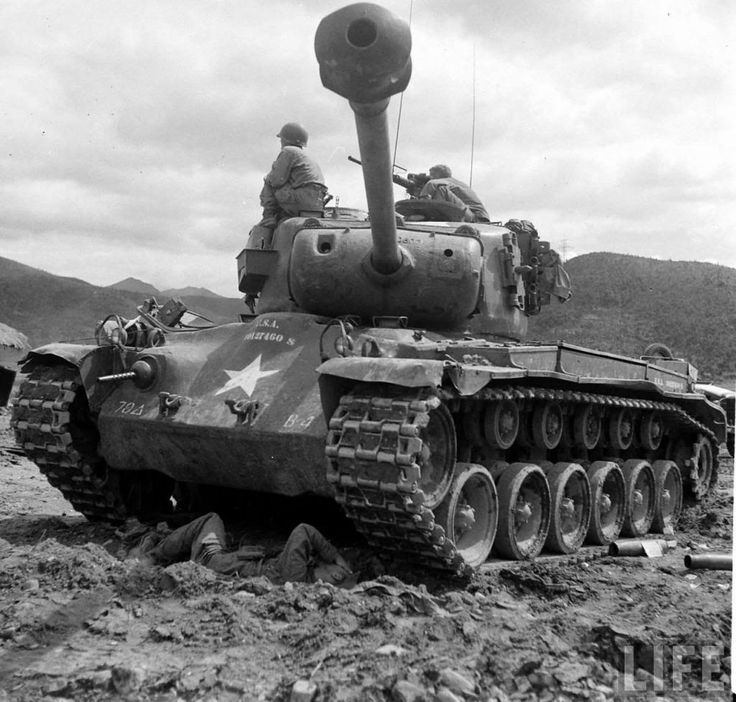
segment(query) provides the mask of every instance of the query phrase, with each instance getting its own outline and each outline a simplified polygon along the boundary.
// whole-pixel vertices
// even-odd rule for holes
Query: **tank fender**
[[[442,383],[444,368],[444,361],[397,358],[340,357],[328,359],[317,368],[324,415],[328,423],[339,403],[340,397],[348,392],[357,383],[386,383],[406,387],[439,387]]]
[[[79,368],[85,357],[94,352],[99,350],[98,345],[85,345],[66,343],[54,343],[38,347],[28,352],[27,356],[20,362],[22,366],[22,372],[27,373],[40,364],[46,364],[53,363],[55,359],[68,363]]]
[[[438,386],[441,384],[444,370],[444,362],[436,360],[426,360],[402,358],[389,358],[341,357],[328,359],[317,368],[317,372],[321,375],[334,376],[340,378],[351,379],[358,382],[367,382],[388,383],[408,387]]]
[[[475,366],[454,362],[445,362],[446,376],[461,396],[473,395],[478,392],[493,380],[510,380],[523,378],[528,375],[525,369],[514,366],[499,366],[491,365]]]
[[[109,346],[85,345],[66,343],[53,343],[33,349],[27,355],[21,363],[21,373],[28,373],[39,365],[53,365],[59,363],[64,363],[77,367],[86,391],[91,400],[96,380],[99,376],[121,370],[116,363],[116,349]]]
[[[485,365],[481,367],[474,367],[449,360],[437,360],[421,359],[348,357],[328,359],[317,370],[321,377],[326,376],[359,382],[387,383],[407,387],[438,387],[442,385],[443,380],[448,380],[461,395],[473,395],[493,380],[506,380],[522,378],[527,375],[526,370],[515,367]]]

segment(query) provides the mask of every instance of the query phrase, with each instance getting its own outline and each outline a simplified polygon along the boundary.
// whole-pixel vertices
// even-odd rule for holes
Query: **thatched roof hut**
[[[11,327],[0,322],[0,408],[4,407],[8,402],[16,376],[18,361],[22,359],[30,348],[27,337]]]
[[[4,363],[7,365],[14,364],[27,353],[30,347],[27,337],[25,335],[0,321],[0,364]]]

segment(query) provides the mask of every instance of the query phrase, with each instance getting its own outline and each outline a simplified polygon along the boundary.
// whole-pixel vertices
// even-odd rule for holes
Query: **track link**
[[[74,438],[72,434],[73,417],[86,409],[83,393],[77,369],[67,366],[36,367],[22,384],[13,404],[11,423],[17,442],[23,449],[28,458],[35,462],[51,484],[58,489],[77,511],[94,521],[121,522],[127,515],[127,511],[116,490],[109,484],[105,464],[94,452],[97,441],[94,427],[74,422]],[[89,446],[90,452],[82,453],[75,447]]]
[[[402,558],[428,566],[451,571],[464,576],[472,572],[435,520],[433,512],[425,506],[425,495],[420,488],[422,452],[425,444],[420,433],[429,423],[429,412],[440,405],[441,399],[426,388],[414,391],[407,389],[396,397],[373,395],[367,389],[343,396],[330,421],[326,444],[327,480],[333,485],[336,500],[372,546],[399,554]],[[673,424],[687,430],[701,433],[715,444],[714,433],[674,403],[645,400],[575,391],[518,386],[486,389],[467,400],[553,400],[568,403],[590,403],[596,405],[660,411]],[[443,401],[459,400],[457,395],[440,390]],[[714,466],[713,485],[717,466],[714,462]]]

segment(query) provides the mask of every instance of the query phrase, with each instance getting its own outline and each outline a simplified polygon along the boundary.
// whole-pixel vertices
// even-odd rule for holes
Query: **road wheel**
[[[470,567],[477,567],[487,559],[493,545],[498,521],[498,502],[496,488],[492,478],[488,471],[482,466],[466,463],[458,463],[448,494],[435,511],[435,522],[444,529],[447,538],[455,544],[457,552]]]
[[[510,400],[503,400],[492,403],[485,409],[483,427],[485,438],[491,446],[506,450],[512,446],[517,437],[519,430],[519,409],[516,403]]]
[[[653,463],[652,468],[654,473],[656,494],[654,516],[652,524],[652,532],[663,533],[667,527],[675,528],[681,512],[683,493],[682,478],[676,462],[664,460],[658,460]]]
[[[550,515],[550,495],[548,482],[541,468],[537,465],[524,463],[513,463],[504,471],[497,482],[499,509],[498,529],[496,537],[495,548],[499,555],[516,560],[531,559],[541,552],[549,529]]]
[[[546,472],[551,498],[550,529],[545,544],[546,548],[556,552],[569,554],[575,552],[582,544],[588,530],[591,512],[591,492],[589,482],[584,469],[576,463],[559,462]]]
[[[664,432],[664,425],[660,413],[655,411],[644,413],[641,419],[639,426],[639,439],[642,447],[646,450],[653,451],[659,449]]]
[[[546,402],[535,407],[532,414],[531,423],[532,435],[535,446],[550,450],[556,448],[560,442],[563,431],[563,416],[562,409],[559,403],[553,402]]]
[[[632,537],[640,537],[645,535],[650,529],[654,515],[656,493],[653,469],[647,461],[636,459],[626,460],[622,468],[626,486],[627,508],[622,529],[622,535]]]
[[[610,461],[596,461],[589,467],[587,472],[591,490],[591,499],[592,505],[591,516],[586,538],[588,543],[606,545],[616,540],[621,532],[626,512],[626,489],[624,477],[618,465]]]
[[[608,422],[609,438],[609,442],[612,448],[620,450],[626,450],[631,447],[634,436],[634,426],[633,417],[629,408],[623,407],[612,410]]]
[[[602,429],[600,412],[593,404],[585,404],[578,407],[575,411],[573,419],[573,431],[575,443],[582,446],[588,450],[592,450],[598,445],[600,438]]]

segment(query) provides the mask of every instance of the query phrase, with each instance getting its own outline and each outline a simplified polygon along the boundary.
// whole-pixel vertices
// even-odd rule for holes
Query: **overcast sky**
[[[352,113],[345,100],[321,87],[312,41],[320,18],[345,4],[337,0],[240,0],[116,2],[5,0],[0,6],[0,256],[103,286],[133,275],[160,288],[200,285],[224,295],[238,297],[235,258],[260,215],[258,197],[263,179],[278,151],[277,131],[284,121],[301,121],[310,133],[309,151],[322,166],[330,190],[344,206],[365,206],[360,169],[346,160],[358,153]],[[472,183],[494,220],[527,218],[567,257],[596,250],[662,258],[707,261],[736,267],[735,88],[734,47],[736,4],[727,0],[464,0],[388,0],[382,4],[411,23],[413,76],[403,98],[396,161],[411,171],[425,171],[436,162],[449,164],[458,178],[468,181],[474,142]],[[397,95],[389,108],[394,139],[400,103]]]

